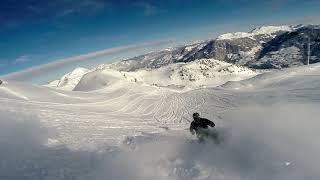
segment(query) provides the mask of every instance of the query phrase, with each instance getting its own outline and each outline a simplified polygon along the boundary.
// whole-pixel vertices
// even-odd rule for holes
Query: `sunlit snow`
[[[269,72],[241,81],[226,81],[210,88],[194,86],[184,89],[153,85],[149,78],[162,76],[166,74],[165,78],[172,76],[181,70],[185,68],[187,74],[197,74],[200,84],[205,83],[204,76],[199,74],[201,60],[190,64],[178,65],[171,74],[168,70],[170,66],[164,67],[166,71],[162,73],[162,69],[151,71],[146,70],[129,73],[104,69],[90,71],[81,76],[81,80],[76,79],[75,91],[8,81],[0,85],[0,167],[0,179],[14,180],[27,179],[81,179],[136,180],[140,179],[189,180],[223,180],[268,180],[272,179],[287,180],[316,180],[320,178],[318,167],[320,147],[318,139],[320,92],[320,68],[319,64]],[[201,144],[187,131],[194,111],[203,116],[214,121],[218,132],[225,134],[225,140],[220,146],[210,142]],[[215,64],[212,60],[213,66],[206,66],[208,74],[221,77],[216,69],[232,68],[226,72],[229,77],[231,71],[238,72],[239,67],[231,66],[226,63]],[[256,73],[247,69],[243,69],[245,74]],[[183,82],[179,79],[171,82]],[[198,82],[188,80],[188,83]],[[151,74],[156,72],[161,75]],[[209,83],[214,80],[209,78]]]

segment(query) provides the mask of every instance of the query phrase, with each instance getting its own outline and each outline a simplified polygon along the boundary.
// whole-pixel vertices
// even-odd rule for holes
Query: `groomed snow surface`
[[[138,76],[140,72],[125,75],[128,79],[137,77],[137,81],[119,79],[124,76],[122,72],[103,69],[91,71],[85,74],[74,88],[76,91],[68,91],[57,88],[46,87],[8,81],[0,85],[0,180],[7,180],[69,179],[114,180],[218,180],[299,180],[303,179],[318,180],[320,176],[318,165],[320,161],[319,125],[320,85],[320,64],[313,65],[261,74],[253,78],[235,82],[228,82],[218,87],[189,88],[189,90],[178,90],[174,88],[150,85],[149,79],[139,79],[146,75]],[[217,124],[216,130],[224,134],[225,140],[220,146],[209,142],[200,145],[194,136],[191,136],[187,129],[193,112],[199,112],[202,116],[212,120]],[[183,67],[187,72],[194,71],[198,72],[197,66],[192,65]],[[168,73],[168,77],[176,77],[175,72]],[[160,68],[157,73],[164,74]],[[172,82],[181,82],[176,79]]]

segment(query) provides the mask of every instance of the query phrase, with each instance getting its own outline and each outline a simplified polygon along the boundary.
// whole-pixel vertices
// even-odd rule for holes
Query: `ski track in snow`
[[[232,112],[239,111],[244,106],[255,107],[261,104],[269,108],[283,101],[287,103],[311,103],[319,105],[320,101],[320,65],[313,65],[309,67],[294,68],[262,75],[244,81],[229,83],[216,88],[204,88],[183,92],[179,92],[164,88],[154,87],[133,83],[129,83],[117,86],[112,86],[89,92],[64,91],[46,87],[40,87],[19,83],[13,83],[9,82],[0,86],[0,101],[2,114],[8,113],[23,117],[36,117],[45,128],[53,132],[44,145],[51,149],[50,155],[38,153],[39,158],[45,157],[54,161],[57,156],[64,158],[67,165],[55,166],[49,163],[46,173],[51,172],[55,175],[60,174],[56,178],[47,174],[42,176],[54,179],[101,179],[129,179],[192,179],[266,179],[261,177],[266,172],[270,173],[271,179],[279,175],[278,179],[287,179],[288,175],[296,174],[288,168],[273,174],[274,168],[281,169],[281,163],[290,168],[295,164],[283,156],[279,159],[266,149],[259,151],[258,147],[266,145],[254,140],[255,136],[244,136],[251,138],[243,140],[243,134],[250,133],[252,129],[243,132],[222,151],[210,145],[204,145],[202,151],[194,138],[189,136],[187,129],[193,112],[199,112],[202,116],[212,120],[217,124],[218,128],[226,127],[242,115],[236,117],[232,116]],[[41,173],[32,176],[32,170],[42,168],[26,166],[20,176],[14,177],[20,170],[16,169],[0,172],[0,179],[18,179],[25,176],[29,179],[41,179]],[[93,164],[88,165],[82,161],[75,167],[71,162],[75,159],[69,158],[71,152],[94,152],[100,154],[90,160],[82,160]],[[299,172],[309,173],[309,179],[315,179],[319,177],[317,172],[312,169],[307,171],[304,167],[309,167],[307,161],[305,166],[300,166]],[[107,174],[101,173],[101,177],[93,173],[100,168],[112,169]],[[136,173],[128,171],[123,174],[114,170],[119,168],[128,168]],[[33,156],[28,156],[34,164],[38,163],[37,153]],[[256,148],[254,153],[247,152],[247,146]],[[112,164],[103,165],[99,164],[104,158]],[[11,167],[10,160],[4,164],[3,169]],[[69,151],[62,151],[59,147],[65,147]],[[130,163],[130,168],[123,164],[120,162]],[[297,175],[294,179],[305,177]],[[263,117],[253,114],[258,119]],[[194,159],[189,157],[196,153]],[[260,160],[261,166],[255,162]],[[250,169],[253,162],[255,168]],[[241,143],[248,143],[248,145],[241,145]],[[211,161],[211,157],[218,162]],[[250,177],[246,173],[251,171]],[[137,172],[142,173],[135,177]],[[271,158],[261,159],[265,156]],[[11,166],[17,167],[19,163]],[[250,116],[246,112],[245,117]],[[122,151],[119,156],[116,153]],[[311,155],[314,150],[310,149]],[[141,171],[140,167],[146,170]],[[319,149],[315,148],[315,153]],[[24,166],[24,162],[19,162]],[[115,177],[111,176],[114,172]]]
[[[62,97],[64,102],[55,102],[53,97],[52,102],[46,101],[41,101],[41,97],[37,97],[26,101],[1,97],[1,101],[6,103],[5,109],[11,112],[25,112],[36,115],[48,128],[53,128],[57,130],[59,135],[56,139],[70,148],[74,149],[85,149],[89,143],[93,146],[101,144],[117,145],[121,140],[125,136],[133,135],[140,132],[156,133],[164,130],[160,127],[170,127],[170,129],[185,129],[190,124],[186,119],[190,121],[190,113],[204,109],[204,106],[209,107],[215,107],[216,113],[231,108],[222,104],[227,104],[217,96],[214,96],[217,104],[207,104],[205,97],[213,93],[206,93],[198,97],[191,93],[181,93],[173,92],[164,88],[149,88],[147,93],[141,89],[133,88],[118,89],[112,90],[101,90],[106,92],[104,96],[103,92],[81,93],[74,95],[70,92],[57,91],[53,89],[50,90],[53,96]],[[95,97],[96,93],[100,93],[101,97],[97,102]],[[50,89],[37,89],[41,94]],[[11,87],[4,87],[8,92]],[[199,90],[205,92],[207,90]],[[72,101],[77,100],[77,102]]]

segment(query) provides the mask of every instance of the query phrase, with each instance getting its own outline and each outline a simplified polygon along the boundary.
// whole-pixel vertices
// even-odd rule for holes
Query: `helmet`
[[[195,112],[197,113],[193,113],[193,117],[199,117],[200,116],[199,113]]]

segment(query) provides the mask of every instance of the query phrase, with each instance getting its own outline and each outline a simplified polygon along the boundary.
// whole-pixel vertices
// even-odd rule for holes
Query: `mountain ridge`
[[[229,38],[223,38],[233,33],[227,33],[219,36],[218,38],[189,45],[181,46],[176,48],[163,50],[164,51],[153,52],[117,62],[107,65],[108,66],[120,70],[132,71],[143,68],[157,68],[172,63],[193,61],[197,59],[208,58],[224,61],[235,64],[242,65],[257,69],[276,69],[289,67],[298,65],[307,64],[307,40],[310,36],[311,46],[311,55],[313,58],[310,63],[320,62],[320,51],[318,50],[320,46],[320,35],[319,25],[294,25],[289,26],[263,26],[256,28],[251,31],[237,37]],[[283,45],[282,49],[297,46],[301,57],[292,63],[287,63],[283,60],[280,64],[271,54],[279,54],[280,48],[276,49],[272,48],[274,44]],[[267,59],[260,60],[266,56]],[[239,35],[244,32],[238,32]]]
[[[203,81],[208,81],[213,82],[211,77],[203,75],[206,68],[206,73],[214,74],[215,78],[225,76],[220,72],[211,67],[212,64],[219,64],[221,67],[224,62],[234,69],[238,66],[246,71],[248,76],[259,74],[255,69],[278,69],[290,67],[299,66],[306,64],[307,54],[307,43],[309,38],[311,47],[310,56],[310,64],[320,62],[320,25],[298,25],[296,26],[262,26],[245,33],[240,32],[236,33],[226,33],[213,40],[208,40],[174,48],[170,48],[160,51],[152,52],[110,64],[102,64],[93,69],[80,72],[80,76],[77,72],[74,78],[69,76],[75,73],[70,73],[64,76],[58,81],[50,84],[54,87],[63,88],[69,90],[73,90],[85,75],[89,73],[94,74],[91,79],[98,78],[99,79],[100,88],[110,83],[108,78],[112,78],[111,83],[116,79],[127,80],[130,74],[132,82],[140,81],[149,85],[170,86],[169,82],[178,86],[186,87],[193,83],[192,88],[197,83],[196,87],[200,87],[210,85],[220,85],[215,83],[211,84]],[[146,80],[142,75],[149,76],[162,76],[166,77],[178,73],[184,69],[187,74],[181,74],[173,79],[167,79],[168,83],[161,83],[163,81],[162,77],[157,77]],[[116,74],[122,74],[118,77],[101,76],[97,71],[105,71],[103,70],[115,71]],[[182,75],[190,81],[181,83]],[[229,72],[229,76],[237,75],[238,71]],[[206,61],[210,63],[203,66],[199,62]],[[245,77],[240,75],[239,80]],[[168,72],[164,74],[160,73],[162,71]],[[235,79],[233,78],[226,78],[229,80]],[[177,79],[180,79],[178,84]],[[199,71],[194,69],[201,69]],[[191,77],[197,77],[196,79]]]

